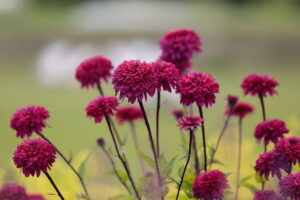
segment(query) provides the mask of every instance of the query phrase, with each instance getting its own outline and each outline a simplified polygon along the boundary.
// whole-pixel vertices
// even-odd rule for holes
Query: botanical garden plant
[[[261,104],[262,120],[252,132],[258,143],[262,143],[264,150],[253,165],[253,171],[260,185],[260,189],[246,181],[252,177],[240,178],[243,163],[241,162],[242,154],[243,134],[242,124],[247,123],[246,117],[254,112],[254,108],[251,104],[238,101],[241,97],[229,94],[226,99],[227,105],[223,112],[226,118],[223,127],[217,136],[217,140],[210,143],[206,138],[207,131],[206,127],[210,120],[205,114],[215,109],[205,109],[212,106],[217,102],[216,94],[221,91],[220,85],[212,75],[199,71],[193,71],[192,57],[201,52],[202,42],[199,35],[192,29],[179,29],[168,32],[160,41],[161,55],[157,59],[150,63],[138,60],[127,60],[114,67],[109,59],[102,56],[95,56],[80,63],[75,72],[75,78],[80,84],[82,89],[95,89],[99,92],[99,96],[91,100],[85,108],[87,118],[92,118],[95,124],[105,123],[107,127],[107,134],[95,139],[99,147],[110,162],[113,174],[128,193],[111,199],[161,200],[168,199],[188,199],[211,200],[239,199],[239,188],[243,186],[251,189],[253,193],[253,200],[300,200],[300,173],[292,173],[295,165],[300,163],[300,137],[286,137],[289,131],[284,121],[268,117],[264,99],[277,93],[276,88],[279,84],[272,76],[253,74],[246,77],[242,82],[241,86],[244,95],[250,95],[258,98]],[[11,118],[11,128],[16,131],[16,136],[24,139],[17,147],[13,156],[13,161],[16,167],[20,168],[25,177],[45,175],[56,192],[57,198],[66,199],[60,189],[71,187],[73,185],[57,185],[50,175],[50,170],[55,170],[55,161],[61,158],[78,179],[83,191],[78,191],[80,199],[94,200],[102,199],[91,195],[83,177],[66,156],[42,132],[48,125],[46,121],[50,116],[49,111],[42,106],[29,105],[17,110]],[[178,123],[178,132],[181,138],[181,144],[174,144],[183,147],[182,159],[176,158],[166,158],[160,147],[160,110],[163,92],[173,92],[179,95],[182,106],[174,110],[170,113]],[[216,160],[215,155],[220,149],[220,144],[231,119],[238,118],[238,147],[237,168],[223,173],[218,167],[219,162],[226,163],[225,160]],[[29,195],[23,187],[16,184],[7,184],[0,189],[0,200],[41,200],[45,199],[41,194]],[[140,179],[136,178],[125,148],[127,144],[119,130],[123,124],[129,124],[131,136],[141,170]],[[146,110],[145,105],[148,99],[156,96],[155,123],[150,125],[149,116],[150,110]],[[103,84],[112,83],[115,91],[115,96],[109,96],[103,92]],[[268,190],[264,189],[271,177],[276,177],[278,187]],[[144,120],[146,133],[137,132],[135,124],[137,120]],[[140,144],[141,138],[148,141],[151,151],[146,153]],[[229,186],[228,176],[236,176],[236,182]],[[176,177],[171,171],[177,167],[179,173]],[[113,150],[109,145],[108,140],[112,140]],[[126,100],[132,105],[123,105]],[[30,139],[35,134],[40,138]],[[227,192],[232,189],[232,194]]]

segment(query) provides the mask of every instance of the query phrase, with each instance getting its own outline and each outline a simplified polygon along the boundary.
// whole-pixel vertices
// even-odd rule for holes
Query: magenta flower
[[[158,85],[157,88],[159,92],[161,89],[166,91],[171,92],[172,88],[174,89],[176,87],[176,83],[179,77],[179,72],[175,65],[169,62],[162,61],[158,60],[160,61],[153,62],[152,65],[154,71],[156,75],[158,81]]]
[[[182,130],[188,130],[193,131],[197,129],[197,127],[199,127],[204,120],[201,118],[197,116],[191,115],[189,116],[185,116],[178,119],[178,120],[180,123],[176,125],[181,127],[179,128]]]
[[[55,161],[56,155],[56,151],[55,147],[51,144],[41,139],[29,139],[31,140],[27,140],[23,141],[20,145],[18,145],[13,158],[15,164],[17,168],[21,168],[25,176],[27,177],[31,175],[33,176],[36,174],[38,178],[39,177],[41,170],[45,172],[47,172],[47,170],[50,170],[52,165]]]
[[[245,95],[250,94],[253,96],[260,95],[264,96],[262,97],[267,97],[268,94],[272,96],[273,94],[277,94],[277,92],[275,89],[275,87],[279,85],[279,84],[273,77],[265,75],[253,74],[251,74],[244,79],[241,86]]]
[[[207,200],[213,200],[222,199],[224,196],[224,190],[230,188],[229,184],[228,186],[228,181],[224,173],[218,170],[213,170],[211,171],[203,172],[198,175],[194,181],[192,188],[194,196],[196,199]]]
[[[294,165],[295,164],[298,162],[296,161],[300,162],[300,138],[298,137],[287,137],[289,138],[284,138],[277,142],[277,143],[275,146],[276,151],[280,153],[282,157],[288,157]]]
[[[25,136],[30,137],[34,132],[41,135],[43,128],[47,127],[46,126],[46,122],[44,121],[50,117],[49,111],[43,107],[34,105],[30,105],[25,107],[24,107],[17,110],[13,115],[11,119],[10,124],[11,128],[15,130],[16,132],[17,137],[19,137],[24,138]]]
[[[285,177],[284,178],[280,180],[279,184],[280,192],[285,198],[289,198],[288,197],[292,200],[300,200],[300,173],[295,173],[297,174],[290,174]]]
[[[81,87],[84,88],[94,87],[96,84],[100,84],[101,80],[104,80],[106,83],[111,75],[111,71],[113,68],[112,64],[110,60],[101,56],[96,56],[83,61],[77,68],[76,73],[75,75],[77,80],[81,83]]]
[[[167,33],[160,41],[160,46],[162,50],[162,52],[161,59],[167,61],[167,62],[171,62],[176,65],[177,68],[182,72],[191,67],[191,64],[189,60],[191,59],[194,53],[202,52],[201,51],[200,47],[201,45],[201,41],[199,37],[195,31],[191,29],[177,29],[179,30],[174,30]]]
[[[32,195],[28,195],[28,200],[47,200],[40,194],[30,194]]]
[[[253,112],[254,111],[254,107],[251,104],[247,103],[242,102],[238,103],[235,107],[234,105],[232,112],[232,115],[235,116],[240,117],[238,118],[242,119]],[[229,107],[228,107],[226,112],[225,114],[229,115]]]
[[[171,110],[173,111],[171,112],[173,116],[175,116],[176,119],[178,119],[184,116],[184,114],[183,110],[179,109],[173,109],[175,110]]]
[[[286,128],[285,122],[281,120],[275,119],[270,119],[272,120],[267,120],[257,125],[255,131],[255,136],[258,141],[264,140],[265,145],[268,145],[270,141],[276,144],[277,143],[279,139],[284,137],[284,134],[286,134],[290,131]]]
[[[158,85],[158,81],[153,69],[151,65],[141,61],[137,60],[131,60],[129,61],[125,61],[117,67],[115,71],[114,71],[112,83],[113,83],[116,94],[120,92],[120,100],[127,98],[129,102],[133,103],[137,100],[142,101],[144,98],[147,99],[147,95],[152,96],[155,94],[156,89]]]
[[[253,200],[283,200],[283,198],[274,191],[272,190],[258,190],[260,191],[256,191]]]
[[[88,117],[94,118],[95,123],[100,123],[105,116],[113,115],[113,111],[117,109],[116,107],[118,106],[118,100],[116,97],[108,96],[104,96],[102,97],[98,97],[94,99],[88,104],[86,108],[86,112]]]
[[[0,188],[0,200],[27,200],[27,196],[25,188],[19,185],[15,184],[7,184]]]
[[[120,108],[115,112],[117,121],[121,124],[125,122],[130,122],[141,119],[144,119],[143,114],[141,110],[138,106],[125,106]]]
[[[228,101],[228,106],[233,107],[238,103],[239,97],[234,95],[229,95],[226,97],[227,103]]]
[[[281,178],[281,174],[280,169],[282,169],[287,172],[290,172],[291,170],[290,162],[288,158],[282,157],[279,153],[275,151],[270,151],[272,152],[266,152],[260,155],[259,159],[256,162],[255,169],[257,173],[261,176],[263,176],[268,180],[270,173],[273,177],[275,175],[279,178]]]
[[[181,96],[181,100],[180,100],[183,105],[188,106],[195,102],[196,102],[198,106],[203,106],[205,105],[206,107],[210,106],[215,103],[215,94],[219,92],[219,85],[211,75],[202,72],[196,71],[188,73],[188,74],[183,76],[179,79],[177,87],[177,91]]]

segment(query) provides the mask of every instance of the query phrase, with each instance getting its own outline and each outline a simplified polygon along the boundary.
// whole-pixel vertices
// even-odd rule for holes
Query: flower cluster
[[[300,164],[300,138],[298,137],[287,137],[289,138],[284,138],[279,141],[275,146],[276,151],[280,153],[282,157],[286,157],[287,158],[294,164],[296,164],[298,161]]]
[[[185,116],[178,119],[178,121],[181,123],[177,124],[177,126],[181,126],[179,127],[183,130],[188,130],[193,131],[197,129],[197,127],[199,127],[204,120],[201,118],[197,116],[192,115],[190,116]]]
[[[27,194],[26,189],[23,187],[17,184],[11,183],[9,183],[0,188],[0,200],[45,200],[45,199],[42,195],[38,194]]]
[[[198,175],[197,176],[192,187],[193,193],[195,198],[200,199],[209,200],[213,200],[222,199],[224,196],[224,190],[230,188],[228,184],[228,181],[224,173],[218,170],[211,170],[213,171],[203,172]]]
[[[113,68],[112,64],[110,60],[101,56],[96,56],[83,61],[77,68],[76,73],[75,75],[77,80],[81,83],[81,87],[84,88],[94,87],[95,85],[100,84],[101,80],[104,80],[106,83],[111,75],[111,71]]]
[[[242,119],[253,112],[254,111],[254,107],[250,104],[248,103],[240,102],[238,103],[234,106],[232,108],[231,115],[235,116],[241,119]],[[227,109],[226,114],[228,115],[230,113],[230,109],[228,106]]]
[[[177,119],[178,119],[184,116],[184,114],[183,110],[179,109],[175,109],[173,110],[172,110],[171,114]]]
[[[16,132],[17,137],[21,137],[22,138],[26,137],[30,137],[34,132],[38,134],[42,134],[42,131],[45,126],[46,128],[46,122],[44,121],[50,117],[49,111],[45,108],[41,106],[31,105],[24,107],[17,110],[13,115],[11,119],[10,124],[11,128],[15,130]]]
[[[195,71],[188,73],[188,74],[181,77],[178,82],[177,89],[177,93],[179,93],[181,97],[180,101],[183,105],[188,106],[195,102],[199,106],[206,106],[206,107],[210,106],[215,103],[216,96],[214,95],[219,92],[219,85],[211,75],[209,74],[197,71]]]
[[[258,190],[260,191],[256,191],[253,200],[283,200],[283,198],[274,191],[272,190]]]
[[[120,124],[121,124],[125,122],[132,122],[136,120],[143,119],[143,114],[141,110],[138,106],[125,106],[118,109],[115,114],[116,116],[116,118]]]
[[[56,151],[55,147],[51,144],[41,139],[29,139],[31,140],[26,140],[19,145],[18,145],[13,158],[15,164],[17,168],[21,168],[25,176],[27,177],[31,175],[33,176],[35,175],[39,178],[41,171],[46,172],[51,169],[52,164],[55,162],[56,155]]]
[[[279,185],[280,189],[280,193],[286,198],[290,198],[292,200],[299,200],[300,198],[300,173],[295,173],[297,174],[290,174],[285,177],[284,178],[280,180]]]

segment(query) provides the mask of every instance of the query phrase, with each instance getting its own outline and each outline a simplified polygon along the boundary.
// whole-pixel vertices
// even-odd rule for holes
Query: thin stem
[[[59,149],[44,135],[43,134],[39,134],[39,136],[49,143],[53,145],[55,148],[57,152],[60,156],[70,168],[78,178],[86,195],[89,199],[91,199],[88,192],[87,188],[83,179],[81,176],[69,161]]]
[[[238,157],[237,168],[237,172],[236,189],[235,200],[238,200],[238,196],[240,184],[239,181],[240,183],[240,175],[241,161],[242,145],[242,120],[243,119],[239,118],[239,129],[238,146]]]
[[[179,128],[179,133],[181,137],[182,144],[185,148],[186,142],[183,131],[180,129]]]
[[[160,91],[157,91],[157,102],[156,117],[156,142],[157,148],[156,146],[157,154],[158,159],[160,155],[160,151],[159,136],[159,117],[160,109],[161,95]]]
[[[204,154],[204,170],[207,171],[207,157],[206,146],[205,131],[205,125],[203,120],[201,127],[202,133],[202,134]],[[201,106],[198,106],[199,110],[200,117],[203,119],[204,119],[203,111]]]
[[[141,167],[142,171],[144,175],[146,174],[145,165],[144,161],[143,160],[139,154],[138,152],[140,151],[139,143],[138,142],[138,138],[136,133],[136,129],[135,125],[133,121],[130,121],[129,123],[132,134],[134,144],[137,154]]]
[[[113,141],[115,148],[116,151],[119,158],[121,162],[124,167],[127,174],[130,182],[132,186],[135,193],[137,199],[140,200],[141,200],[141,199],[137,190],[136,186],[134,182],[127,164],[126,160],[123,159],[120,153],[115,137],[113,133],[109,118],[106,116],[105,115],[105,119],[107,123],[109,130],[110,133],[113,140]]]
[[[152,134],[149,122],[143,105],[142,101],[138,101],[142,112],[143,114],[144,119],[146,127],[147,128],[150,142],[150,145],[152,150],[155,163],[156,171],[158,178],[159,185],[162,187],[162,181],[161,177],[160,172],[158,161],[157,154],[156,152],[154,143]],[[163,195],[162,198],[163,200]]]
[[[266,121],[266,111],[264,101],[264,99],[261,93],[259,93],[259,97],[261,105],[262,111],[263,121]]]
[[[97,82],[97,88],[101,96],[104,96],[104,93],[102,88],[99,82]]]
[[[112,165],[113,170],[117,178],[120,182],[125,188],[128,192],[129,194],[133,194],[132,193],[129,188],[127,184],[125,183],[127,182],[124,182],[116,168],[116,167],[115,163],[113,159],[107,150],[104,146],[101,146],[101,147],[103,151],[106,155],[110,161]]]
[[[226,119],[224,123],[224,125],[221,131],[217,140],[216,146],[215,147],[212,153],[209,164],[211,170],[213,164],[214,158],[220,144],[222,138],[228,126],[232,113],[232,107],[230,107],[230,109]]]
[[[199,159],[198,158],[198,153],[196,141],[196,134],[192,134],[193,140],[193,148],[194,152],[195,164],[195,169],[196,175],[198,175],[200,171]]]
[[[192,145],[193,141],[193,136],[194,134],[192,130],[190,130],[190,135],[189,148],[187,161],[184,168],[181,178],[178,188],[177,194],[176,196],[176,200],[178,200],[181,188],[184,178],[187,167],[190,160],[191,152]]]
[[[43,170],[42,169],[43,172],[46,176],[50,182],[57,193],[61,200],[64,200],[64,198],[62,194],[61,193],[53,180],[50,175],[51,174],[49,174]]]

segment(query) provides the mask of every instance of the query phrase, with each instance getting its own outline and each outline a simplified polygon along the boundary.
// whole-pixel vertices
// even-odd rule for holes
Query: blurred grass
[[[0,113],[0,182],[17,181],[25,184],[31,192],[41,192],[45,194],[53,191],[44,178],[40,179],[32,178],[25,179],[21,173],[13,166],[11,157],[16,147],[21,141],[9,127],[9,121],[11,116],[17,108],[30,104],[43,105],[51,111],[51,117],[48,122],[52,128],[45,129],[45,133],[67,156],[71,150],[75,156],[75,166],[79,166],[85,155],[92,151],[92,157],[89,162],[89,170],[86,178],[93,195],[106,200],[109,196],[124,192],[115,179],[107,175],[110,170],[110,166],[107,160],[96,146],[95,139],[103,135],[111,145],[105,124],[97,125],[85,117],[84,108],[89,101],[98,95],[97,91],[89,90],[71,89],[67,87],[48,88],[40,84],[36,77],[35,70],[35,57],[43,45],[56,38],[65,37],[77,42],[88,40],[97,41],[117,37],[126,37],[121,34],[88,34],[74,33],[69,23],[69,10],[52,9],[41,7],[37,7],[12,15],[0,16],[0,42],[5,45],[0,47],[0,92],[1,96]],[[268,117],[283,119],[287,121],[292,135],[299,135],[300,113],[298,105],[300,101],[299,86],[299,57],[296,56],[299,49],[299,19],[295,11],[289,7],[269,4],[257,7],[253,6],[242,10],[232,7],[208,5],[203,9],[207,14],[207,19],[201,18],[199,22],[193,22],[194,26],[198,28],[198,23],[202,25],[205,52],[194,60],[198,69],[212,74],[221,85],[221,92],[217,98],[217,104],[204,111],[206,118],[208,143],[213,144],[222,126],[224,119],[225,96],[230,93],[241,95],[240,84],[243,78],[250,73],[263,73],[274,76],[280,83],[278,90],[280,95],[266,99]],[[262,145],[258,145],[252,135],[255,125],[261,121],[261,115],[258,98],[242,97],[242,101],[252,102],[256,107],[256,112],[244,121],[244,132],[243,161],[242,178],[253,173],[253,166],[257,157],[262,150]],[[169,114],[172,107],[167,102],[163,104],[161,128],[162,150],[170,158],[176,155],[182,156],[178,131],[175,120]],[[233,119],[221,145],[222,151],[218,152],[217,159],[225,161],[225,166],[214,166],[228,173],[235,171],[236,161],[237,121]],[[74,192],[68,188],[80,189],[77,181],[62,162],[58,161],[54,166],[52,174],[67,194],[70,199],[74,199]],[[132,143],[127,125],[120,127],[123,135],[127,134],[129,139],[128,150],[130,163],[136,178],[139,170]],[[138,122],[138,130],[142,145],[146,151],[150,152],[149,146],[143,123]],[[249,199],[252,197],[249,191],[242,189],[241,198]],[[147,103],[147,107],[153,127],[154,115],[152,107]],[[158,40],[161,34],[144,33],[148,37]],[[110,84],[104,88],[107,94],[114,95]],[[234,189],[234,174],[231,174],[230,180]],[[143,33],[133,33],[130,37],[138,35]],[[47,195],[48,200],[56,198]],[[256,55],[258,50],[262,56]],[[267,184],[268,188],[275,184]]]

